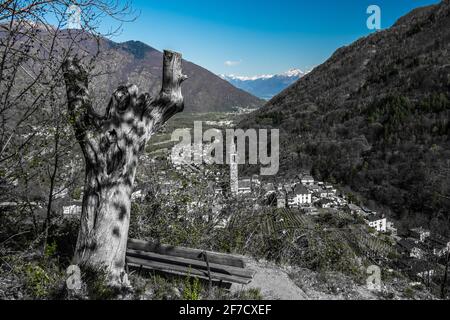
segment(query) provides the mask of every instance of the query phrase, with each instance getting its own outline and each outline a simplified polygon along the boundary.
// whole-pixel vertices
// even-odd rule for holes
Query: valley
[[[296,2],[284,2],[287,9],[279,12],[268,3],[248,7],[240,3],[246,19],[235,22],[241,11],[225,15],[227,7],[202,17],[216,2],[198,8],[197,2],[172,2],[174,8],[159,11],[150,4],[137,4],[147,15],[136,24],[120,0],[114,5],[103,0],[62,2],[8,1],[0,5],[0,300],[173,300],[364,300],[433,300],[449,298],[450,224],[450,1],[446,0],[423,7],[391,1],[383,6],[383,22],[397,19],[387,28],[370,29],[366,15],[366,6],[350,18],[356,7],[345,2],[333,3],[329,21],[316,19],[322,8],[308,12],[309,22]],[[125,15],[132,26],[116,38],[105,29],[112,20],[126,26]],[[184,313],[201,313],[212,317],[213,310],[183,302]],[[315,64],[311,72],[287,68]],[[414,9],[400,19],[398,13],[410,10]],[[255,12],[266,11],[266,20]],[[364,36],[349,43],[353,35]],[[149,20],[159,27],[150,29]]]
[[[281,174],[288,176],[302,169],[310,170],[314,176],[348,187],[368,206],[384,212],[401,223],[404,227],[427,226],[439,233],[448,234],[450,224],[448,212],[449,206],[449,118],[450,102],[448,75],[449,57],[448,53],[449,5],[445,1],[440,4],[417,9],[400,19],[391,28],[372,34],[336,51],[330,59],[271,100],[267,104],[239,124],[244,127],[258,127],[279,128],[284,152],[280,161]]]

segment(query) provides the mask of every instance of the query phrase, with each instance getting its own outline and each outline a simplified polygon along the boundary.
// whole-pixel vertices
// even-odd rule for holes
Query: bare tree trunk
[[[139,155],[152,135],[173,115],[183,110],[184,105],[181,90],[181,82],[187,78],[182,73],[181,54],[164,50],[162,88],[158,97],[152,98],[147,94],[138,95],[138,87],[133,85],[119,87],[112,96],[104,116],[99,116],[93,111],[88,90],[88,75],[77,60],[71,59],[64,64],[64,74],[67,90],[69,111],[77,139],[84,154],[86,166],[86,175],[80,228],[74,260],[81,267],[97,270],[103,268],[109,276],[109,284],[113,286],[122,286],[128,284],[124,267],[130,217],[131,197]]]

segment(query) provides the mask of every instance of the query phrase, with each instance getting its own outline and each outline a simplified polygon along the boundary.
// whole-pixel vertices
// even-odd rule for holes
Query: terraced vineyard
[[[277,209],[275,213],[270,214],[266,214],[261,217],[262,221],[261,221],[264,234],[269,235],[286,233],[290,234],[296,230],[304,230],[313,228],[314,224],[308,216],[302,214],[298,211],[285,208],[281,209]]]
[[[354,238],[354,240],[357,245],[360,252],[370,258],[380,257],[385,258],[394,253],[395,251],[393,247],[387,243],[380,239],[360,229],[355,229],[351,234]]]
[[[278,209],[274,212],[267,214],[261,215],[261,225],[263,233],[268,236],[278,235],[292,236],[297,236],[303,232],[314,232],[314,230],[326,231],[329,236],[337,241],[345,239],[356,251],[370,259],[384,259],[396,251],[392,246],[376,236],[371,234],[361,225],[351,225],[341,228],[323,228],[309,216],[302,214],[297,210],[287,209]],[[339,218],[345,220],[353,218],[345,213],[335,213]]]

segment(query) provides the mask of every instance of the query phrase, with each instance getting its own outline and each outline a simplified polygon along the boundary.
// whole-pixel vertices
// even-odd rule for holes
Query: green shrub
[[[71,195],[72,199],[79,200],[81,199],[82,189],[79,187],[72,189]]]
[[[57,251],[57,245],[55,241],[51,242],[53,243],[48,243],[45,247],[44,257],[48,259],[54,257]]]
[[[23,274],[24,284],[24,288],[31,298],[42,299],[50,299],[59,298],[60,296],[61,287],[64,281],[64,276],[56,266],[53,261],[41,261],[40,263],[36,262],[32,262],[28,263],[22,268],[19,267],[17,272]]]
[[[202,287],[200,281],[197,277],[192,278],[189,276],[185,278],[183,292],[183,300],[199,300],[200,298],[200,294],[202,290]]]
[[[36,298],[40,299],[45,297],[48,295],[48,291],[51,281],[50,277],[44,269],[38,265],[30,263],[24,267],[25,275],[25,279],[26,287],[31,295]]]

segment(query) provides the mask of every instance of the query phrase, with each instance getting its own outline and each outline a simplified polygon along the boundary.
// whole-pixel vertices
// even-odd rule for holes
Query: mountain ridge
[[[101,51],[96,59],[95,74],[95,80],[91,81],[90,86],[96,93],[95,99],[99,101],[107,101],[114,90],[120,85],[133,83],[137,85],[141,91],[148,92],[152,95],[156,95],[160,90],[162,79],[162,65],[163,53],[141,41],[132,40],[119,43],[104,37],[96,37],[77,29],[69,29],[57,30],[40,26],[38,36],[43,43],[50,42],[55,32],[57,33],[57,50],[64,51],[69,46],[72,54],[84,58],[96,56],[98,47]],[[185,100],[185,112],[228,112],[241,108],[257,108],[263,105],[262,100],[240,89],[236,88],[210,71],[190,61],[183,59],[183,71],[190,78],[182,85],[182,90]],[[77,43],[73,46],[70,45],[75,38]],[[6,24],[3,29],[8,30]]]
[[[183,71],[190,78],[183,85],[182,90],[185,100],[185,111],[190,112],[225,112],[232,111],[237,108],[256,108],[263,105],[261,100],[242,90],[238,89],[214,74],[210,71],[194,63],[183,59]],[[141,90],[150,90],[150,94],[157,94],[161,84],[161,70],[162,52],[140,41],[128,41],[120,43],[115,43],[108,39],[105,55],[114,56],[120,55],[113,58],[116,65],[115,76],[113,78],[109,77],[102,79],[109,85],[104,89],[110,92],[121,83],[136,83]],[[113,51],[111,55],[109,51]]]
[[[268,127],[280,129],[280,150],[284,150],[280,160],[281,174],[289,175],[303,168],[310,169],[316,177],[348,186],[367,202],[407,224],[429,224],[437,230],[449,231],[450,220],[445,214],[450,206],[450,173],[448,160],[450,156],[449,130],[450,104],[450,8],[448,0],[435,5],[416,9],[398,20],[391,28],[373,33],[337,50],[327,61],[274,97],[262,108],[251,114],[240,124],[244,127]]]

